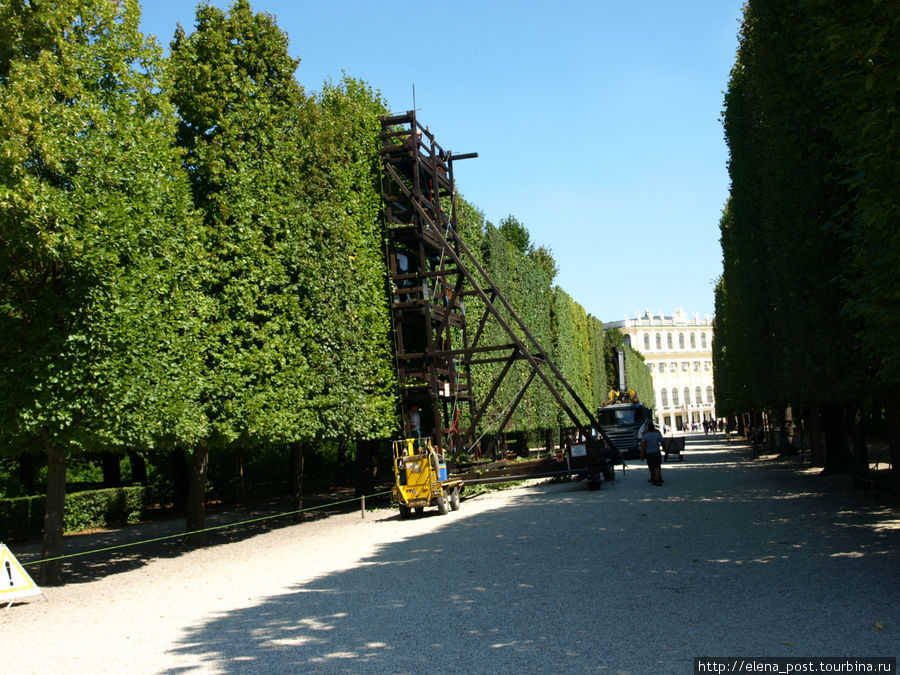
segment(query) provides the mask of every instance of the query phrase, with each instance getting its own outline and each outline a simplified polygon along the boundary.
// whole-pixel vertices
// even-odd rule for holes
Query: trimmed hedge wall
[[[86,529],[137,523],[141,518],[147,491],[143,486],[135,486],[78,492],[67,495],[64,518],[64,532],[71,533]],[[37,495],[13,499],[0,499],[0,541],[13,541],[39,538],[42,534],[46,495]]]

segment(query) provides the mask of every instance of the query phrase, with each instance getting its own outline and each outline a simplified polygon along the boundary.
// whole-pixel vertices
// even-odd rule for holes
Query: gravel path
[[[441,517],[432,508],[421,518],[401,522],[393,510],[348,513],[273,530],[214,547],[158,557],[138,556],[126,571],[46,590],[46,598],[0,610],[0,662],[3,672],[292,672],[537,672],[686,673],[696,656],[897,656],[900,639],[900,514],[861,494],[851,495],[847,478],[805,475],[789,462],[749,459],[747,448],[700,437],[689,439],[685,463],[663,464],[664,487],[652,486],[636,460],[600,491],[588,492],[583,483],[544,483],[464,500],[460,510]],[[85,557],[81,566],[100,564]]]

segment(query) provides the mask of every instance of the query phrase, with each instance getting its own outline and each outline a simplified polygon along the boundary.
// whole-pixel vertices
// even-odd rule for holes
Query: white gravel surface
[[[400,522],[395,510],[370,511],[364,521],[358,512],[281,528],[225,544],[163,557],[131,559],[129,571],[46,589],[46,597],[0,610],[0,669],[3,673],[186,672],[370,672],[687,673],[698,656],[897,656],[900,639],[900,515],[866,495],[850,493],[848,479],[802,474],[792,462],[750,459],[747,448],[699,437],[688,441],[685,463],[663,464],[664,487],[649,485],[646,470],[635,461],[600,491],[591,492],[580,482],[539,484],[464,500],[460,510],[441,517],[433,508],[419,518]],[[88,556],[72,561],[73,568],[100,564]]]

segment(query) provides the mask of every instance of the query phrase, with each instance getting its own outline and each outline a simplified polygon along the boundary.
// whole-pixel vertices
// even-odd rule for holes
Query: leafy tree
[[[520,255],[524,255],[528,252],[530,244],[530,236],[524,225],[513,216],[511,215],[500,221],[498,229],[500,233],[513,247]]]
[[[538,264],[545,274],[549,284],[552,284],[558,273],[558,267],[550,249],[543,246],[536,247],[531,246],[528,253],[529,257]]]
[[[553,290],[553,306],[554,348],[552,354],[558,368],[578,396],[588,406],[594,399],[592,388],[591,347],[588,326],[588,317],[583,308],[577,303],[561,287],[555,286]],[[563,411],[559,410],[557,414],[558,425],[565,427],[572,426],[572,422]],[[573,407],[573,412],[581,418],[578,408]],[[574,406],[574,401],[566,401],[570,406]]]
[[[754,0],[745,5],[740,46],[725,102],[725,131],[730,150],[731,198],[721,221],[724,271],[717,300],[716,380],[728,389],[718,404],[737,410],[781,409],[785,404],[811,409],[814,422],[820,409],[828,440],[827,469],[842,469],[847,461],[845,418],[863,405],[871,405],[873,393],[889,399],[900,390],[895,343],[898,276],[893,261],[897,256],[895,177],[897,130],[888,122],[895,114],[897,43],[888,36],[900,13],[895,4],[814,0],[793,5],[767,0]],[[853,456],[864,457],[863,442]],[[874,383],[863,390],[858,382]]]
[[[395,391],[381,253],[378,115],[386,110],[379,96],[363,83],[346,76],[338,87],[328,82],[318,96],[307,96],[292,76],[298,62],[287,55],[287,37],[268,14],[254,14],[247,1],[239,0],[227,12],[208,6],[198,7],[196,31],[188,37],[180,27],[172,46],[173,97],[182,118],[178,137],[185,149],[197,206],[203,211],[210,265],[203,290],[215,308],[205,339],[206,402],[211,434],[193,449],[193,486],[187,530],[202,528],[204,473],[209,451],[237,442],[248,448],[280,443],[291,446],[292,493],[298,509],[302,502],[302,478],[305,449],[326,439],[373,438],[394,427]]]
[[[313,237],[309,242],[310,249],[300,260],[317,271],[317,283],[304,308],[308,317],[317,327],[317,340],[307,348],[316,365],[317,376],[309,394],[308,412],[319,423],[315,439],[370,439],[387,436],[396,428],[396,379],[390,344],[390,322],[384,283],[386,273],[381,245],[380,148],[380,122],[377,116],[387,111],[379,95],[364,83],[345,75],[339,86],[327,82],[320,94],[306,102],[302,119],[301,153],[303,182],[298,197]]]
[[[588,315],[589,329],[591,384],[592,396],[591,407],[593,411],[601,406],[611,386],[609,382],[605,365],[605,342],[602,322],[595,317]]]
[[[202,402],[209,424],[206,435],[193,446],[187,520],[187,531],[203,529],[205,486],[209,452],[239,440],[247,448],[270,443],[293,443],[316,435],[317,418],[308,414],[304,404],[316,386],[318,365],[308,349],[317,341],[318,329],[308,309],[321,299],[321,267],[307,264],[316,258],[316,227],[323,231],[325,224],[312,222],[297,198],[304,177],[298,156],[302,143],[299,132],[304,93],[292,75],[298,62],[287,54],[287,38],[270,15],[254,14],[247,0],[237,0],[227,13],[208,4],[197,7],[195,32],[188,36],[179,25],[171,46],[171,96],[179,112],[178,141],[185,150],[194,201],[204,218],[203,240],[208,262],[200,281],[211,310],[201,344],[204,368]]]
[[[192,293],[192,266],[197,257],[189,197],[178,154],[172,147],[174,124],[171,106],[160,92],[160,49],[140,34],[137,1],[72,0],[58,3],[10,2],[0,3],[0,177],[0,389],[0,434],[4,445],[20,452],[37,444],[48,457],[48,482],[43,557],[57,556],[61,545],[67,457],[86,451],[150,445],[163,439],[191,438],[202,432],[204,422],[194,406],[194,383],[199,376],[190,348],[203,310]],[[41,576],[45,583],[58,580],[61,564],[56,561],[44,565]]]

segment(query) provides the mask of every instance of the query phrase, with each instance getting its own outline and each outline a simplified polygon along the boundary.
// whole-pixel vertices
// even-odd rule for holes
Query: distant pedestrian
[[[651,421],[640,443],[641,455],[641,459],[646,460],[650,475],[650,482],[657,486],[661,486],[663,482],[661,478],[662,449],[663,441],[663,437],[656,429]]]

